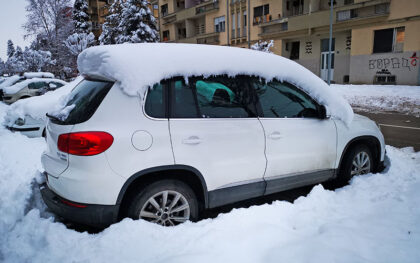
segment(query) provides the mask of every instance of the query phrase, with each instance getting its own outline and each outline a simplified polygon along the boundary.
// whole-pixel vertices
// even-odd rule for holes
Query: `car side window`
[[[48,85],[44,82],[34,82],[29,84],[28,83],[28,88],[31,89],[39,89],[44,87]]]
[[[176,78],[171,80],[171,87],[172,91],[171,106],[172,104],[171,113],[171,117],[176,118],[197,118],[199,117],[195,91],[191,85],[187,84],[183,78]]]
[[[305,93],[290,83],[274,80],[267,83],[259,80],[254,80],[254,87],[258,95],[262,111],[262,117],[273,118],[298,118],[302,117],[311,118],[318,118],[318,107],[315,101]]]
[[[162,84],[155,84],[154,86],[149,88],[146,99],[145,104],[145,111],[148,116],[156,118],[165,118],[166,116],[166,104],[164,90],[164,85]]]

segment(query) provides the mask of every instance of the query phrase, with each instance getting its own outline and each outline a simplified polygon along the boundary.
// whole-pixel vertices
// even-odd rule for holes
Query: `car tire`
[[[165,226],[173,226],[188,221],[194,221],[198,220],[199,210],[198,202],[193,190],[186,184],[177,180],[161,180],[151,184],[142,189],[139,193],[135,195],[130,204],[127,211],[128,217],[135,219],[143,219],[147,221]]]
[[[337,177],[335,181],[338,186],[342,186],[348,183],[353,176],[355,176],[372,172],[374,167],[374,161],[370,149],[366,145],[360,144],[351,148],[345,155]]]

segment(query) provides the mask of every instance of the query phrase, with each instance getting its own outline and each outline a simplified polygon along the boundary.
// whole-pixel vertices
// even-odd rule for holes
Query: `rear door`
[[[267,167],[264,178],[267,182],[266,194],[323,181],[333,176],[333,170],[336,158],[336,130],[335,123],[330,119],[319,119],[319,105],[309,96],[295,86],[288,83],[274,81],[264,83],[256,79],[253,84],[258,94],[261,107],[260,120],[264,128],[266,139],[266,145]]]
[[[264,151],[265,146],[263,129],[257,117],[255,103],[255,93],[244,81],[245,77],[229,78],[225,76],[218,76],[205,79],[201,78],[192,78],[188,80],[188,84],[181,78],[171,80],[171,107],[170,130],[176,164],[188,165],[194,167],[204,176],[209,192],[209,203],[211,207],[262,195],[264,191],[265,184],[263,178],[266,162]]]

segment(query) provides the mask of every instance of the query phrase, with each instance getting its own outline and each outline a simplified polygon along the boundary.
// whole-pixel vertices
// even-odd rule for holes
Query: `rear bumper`
[[[66,219],[72,222],[80,224],[99,228],[103,228],[107,227],[118,220],[119,205],[96,205],[76,203],[65,199],[61,197],[51,190],[46,183],[40,185],[40,190],[44,201],[47,206],[51,209],[53,213]]]

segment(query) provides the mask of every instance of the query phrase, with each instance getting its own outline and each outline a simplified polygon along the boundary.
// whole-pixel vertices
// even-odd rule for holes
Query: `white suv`
[[[376,124],[367,118],[357,115],[349,123],[327,116],[326,108],[319,101],[285,78],[281,81],[275,79],[267,80],[257,75],[245,74],[227,75],[219,72],[177,76],[178,71],[134,96],[128,96],[120,81],[96,70],[94,74],[88,75],[72,92],[65,106],[69,115],[48,115],[47,136],[48,150],[43,154],[42,161],[48,182],[40,187],[45,202],[56,214],[75,222],[95,226],[104,227],[125,217],[139,218],[167,226],[175,225],[189,220],[196,221],[203,210],[243,200],[333,179],[346,183],[352,176],[378,171],[383,165],[385,154],[384,139]],[[239,51],[226,47],[234,53],[240,52],[258,61],[258,51]],[[300,69],[299,65],[281,58],[281,62]],[[112,63],[112,53],[107,56],[106,64]],[[221,48],[211,48],[213,53]],[[312,85],[322,85],[317,82]]]

